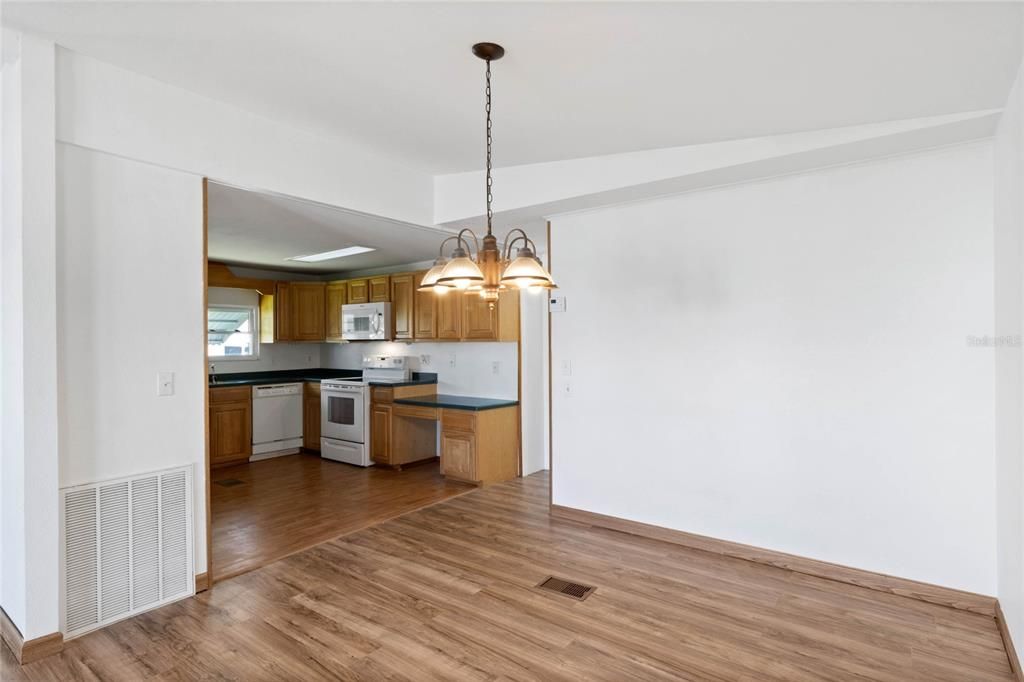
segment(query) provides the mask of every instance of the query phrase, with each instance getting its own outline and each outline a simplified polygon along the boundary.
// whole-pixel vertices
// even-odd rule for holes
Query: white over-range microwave
[[[341,309],[342,333],[342,338],[346,340],[390,340],[392,336],[391,303],[377,303],[353,304],[343,305]]]

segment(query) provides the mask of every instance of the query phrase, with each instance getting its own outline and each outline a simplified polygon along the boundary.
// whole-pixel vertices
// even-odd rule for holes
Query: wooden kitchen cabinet
[[[322,282],[291,282],[293,317],[292,328],[293,340],[302,341],[325,341],[325,294],[326,284]]]
[[[342,329],[341,306],[347,303],[346,294],[348,285],[344,282],[331,282],[326,285],[325,298],[326,302],[325,319],[325,340],[337,342],[342,341]]]
[[[519,302],[520,293],[518,289],[510,289],[500,293],[498,301],[492,306],[489,302],[474,294],[465,294],[462,307],[462,319],[461,338],[469,340],[506,341],[519,341]]]
[[[482,485],[507,480],[519,476],[519,451],[518,406],[476,411],[441,408],[441,471],[447,477]]]
[[[392,404],[374,403],[371,409],[371,457],[376,464],[392,465],[391,431],[392,433]]]
[[[461,338],[469,340],[496,340],[498,335],[498,303],[492,305],[475,293],[463,294],[462,311],[462,319]]]
[[[251,388],[247,386],[240,387],[209,388],[209,437],[210,467],[214,468],[248,461],[252,453],[252,413]]]
[[[294,341],[293,319],[294,313],[292,302],[292,288],[290,282],[278,282],[275,286],[273,319],[274,329],[274,337],[276,341]]]
[[[415,274],[413,283],[414,293],[414,321],[413,338],[418,339],[437,339],[437,301],[438,295],[432,291],[421,292],[417,290],[426,272],[421,272]]]
[[[441,473],[446,476],[468,481],[476,481],[476,474],[475,437],[472,433],[456,431],[442,432],[441,441]]]
[[[440,339],[458,339],[462,338],[463,299],[465,295],[458,291],[450,291],[443,294],[433,294],[436,299],[436,326],[437,332],[436,337]]]
[[[309,451],[320,452],[321,410],[321,395],[320,384],[315,382],[308,382],[303,385],[303,448]]]
[[[399,468],[403,465],[437,456],[435,416],[426,416],[431,421],[424,421],[424,414],[433,412],[410,406],[392,404],[394,399],[436,394],[436,384],[421,384],[407,386],[385,387],[371,387],[370,450],[371,458],[377,464]]]
[[[368,302],[387,302],[391,301],[390,276],[379,276],[368,279]]]
[[[352,304],[365,303],[369,302],[368,280],[364,279],[358,279],[356,280],[351,280],[347,282],[347,291],[346,295],[347,303]]]
[[[399,274],[390,277],[393,329],[395,339],[412,339],[414,335],[414,307],[415,299],[414,274]]]

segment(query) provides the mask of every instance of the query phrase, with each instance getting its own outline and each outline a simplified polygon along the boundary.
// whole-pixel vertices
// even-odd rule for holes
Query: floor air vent
[[[192,466],[117,480],[62,489],[63,535],[63,633],[68,639],[123,618],[191,595],[195,589],[192,551]]]
[[[539,588],[551,591],[582,601],[591,595],[597,589],[596,587],[570,581],[556,577],[550,576],[537,585]]]
[[[221,479],[213,482],[217,485],[224,487],[232,487],[234,486],[243,485],[244,481],[237,479],[231,478],[233,479]]]

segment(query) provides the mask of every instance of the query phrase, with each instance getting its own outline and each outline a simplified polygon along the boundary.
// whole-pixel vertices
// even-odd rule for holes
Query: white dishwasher
[[[301,383],[254,386],[252,396],[252,455],[249,461],[254,461],[297,452],[303,443],[303,396]]]

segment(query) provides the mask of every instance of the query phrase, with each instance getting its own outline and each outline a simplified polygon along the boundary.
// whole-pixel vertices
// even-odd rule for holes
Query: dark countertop
[[[402,404],[427,407],[477,411],[515,406],[519,404],[517,400],[483,398],[445,394],[435,394],[437,395],[410,397],[406,398],[396,398],[393,402],[397,404]]]
[[[233,373],[221,373],[210,376],[209,387],[213,387],[306,382],[318,383],[324,380],[333,379],[359,379],[362,375],[362,370],[313,368],[307,369]],[[371,385],[400,386],[437,383],[437,373],[425,373],[413,372],[413,378],[409,382],[395,383],[371,383]]]
[[[415,385],[434,384],[438,383],[437,377],[437,373],[425,373],[413,372],[412,380],[400,382],[376,382],[372,381],[368,382],[370,386],[385,387],[398,387]]]

